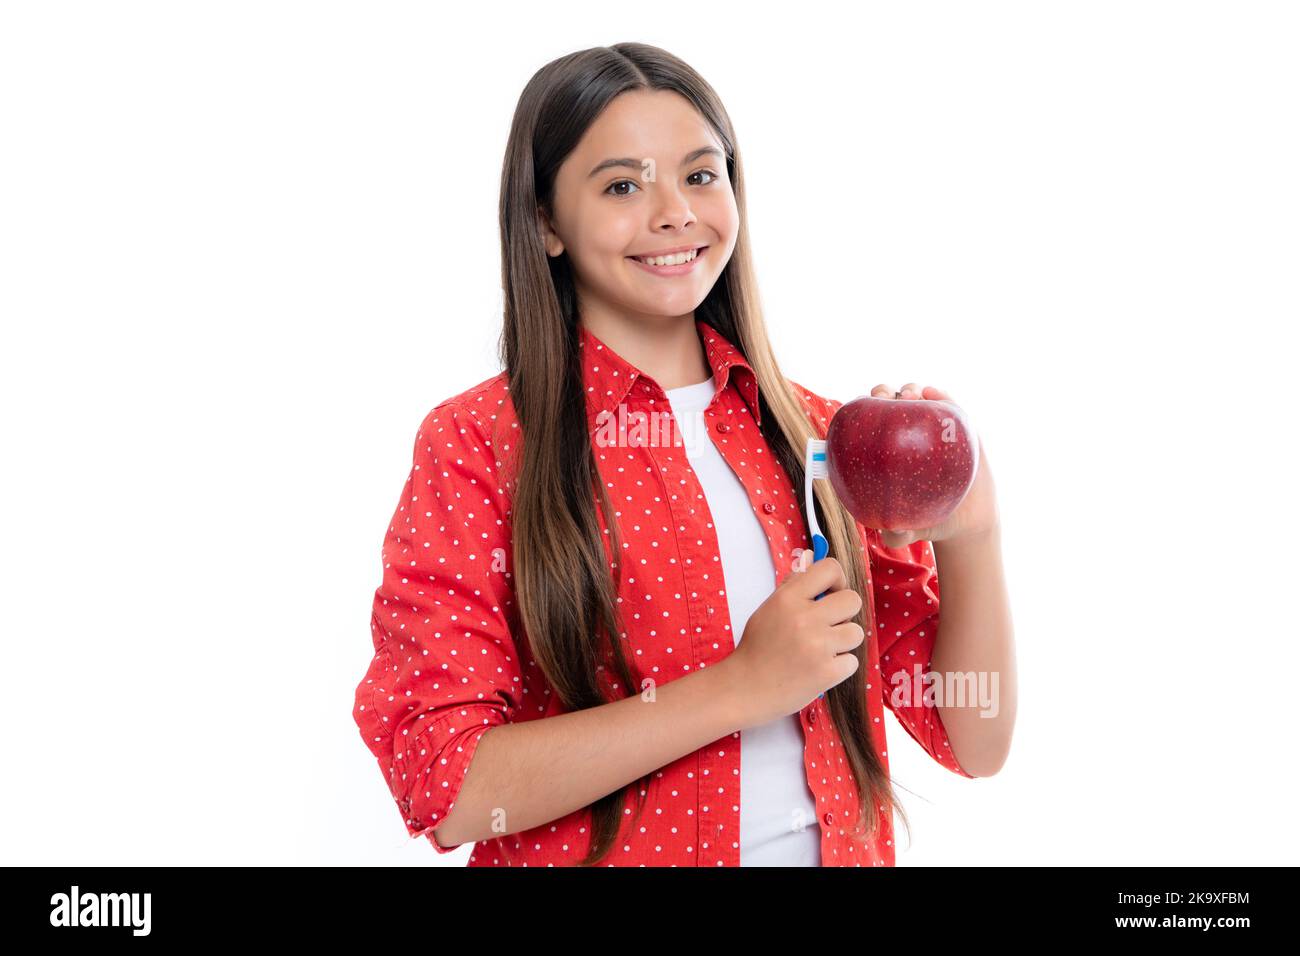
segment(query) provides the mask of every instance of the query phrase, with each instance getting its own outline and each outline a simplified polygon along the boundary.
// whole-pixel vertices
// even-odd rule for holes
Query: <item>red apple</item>
[[[979,439],[962,408],[949,401],[890,399],[862,396],[840,407],[830,421],[826,437],[828,477],[839,499],[864,527],[894,531],[924,529],[938,525],[954,512],[974,483],[978,465]]]

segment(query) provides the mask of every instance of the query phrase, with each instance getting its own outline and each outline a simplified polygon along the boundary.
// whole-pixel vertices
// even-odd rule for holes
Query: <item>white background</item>
[[[12,864],[465,863],[411,840],[351,716],[352,695],[372,655],[369,617],[384,531],[401,492],[417,427],[433,404],[493,375],[501,303],[496,207],[503,148],[516,99],[533,71],[566,52],[633,39],[662,46],[689,61],[718,89],[739,131],[766,316],[786,375],[840,400],[910,381],[943,387],[974,417],[998,487],[1021,692],[1013,754],[999,776],[967,781],[934,764],[889,717],[891,764],[915,826],[910,847],[900,829],[898,864],[1278,864],[1295,862],[1296,503],[1295,326],[1300,317],[1300,19],[1285,3],[712,4],[703,5],[525,4],[223,3],[7,4],[0,15],[0,300],[4,331],[3,656],[2,859]]]

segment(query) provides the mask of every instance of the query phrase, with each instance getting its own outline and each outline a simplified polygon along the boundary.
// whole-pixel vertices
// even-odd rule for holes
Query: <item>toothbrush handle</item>
[[[828,541],[824,536],[814,533],[813,538],[813,558],[814,562],[820,560],[826,556],[828,552]],[[815,600],[820,600],[825,594],[829,593],[829,589],[816,596]]]
[[[825,537],[819,534],[813,534],[813,545],[814,561],[824,558],[828,552],[828,542]],[[816,596],[815,600],[819,600],[830,592],[829,589]],[[820,700],[826,696],[824,691],[818,695]]]

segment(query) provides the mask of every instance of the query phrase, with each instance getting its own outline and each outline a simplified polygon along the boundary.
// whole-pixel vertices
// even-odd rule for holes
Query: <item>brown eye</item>
[[[718,179],[718,175],[710,170],[699,170],[691,174],[691,176],[705,175],[710,177],[709,181],[699,184],[702,185],[709,185]]]
[[[624,179],[612,183],[604,192],[622,197],[632,194],[629,192],[610,192],[622,185],[627,185],[639,189],[639,188],[633,181]]]

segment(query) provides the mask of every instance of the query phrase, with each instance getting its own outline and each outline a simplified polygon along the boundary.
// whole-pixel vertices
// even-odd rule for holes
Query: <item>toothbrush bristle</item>
[[[809,444],[809,453],[807,467],[812,477],[816,479],[823,479],[828,477],[828,471],[826,445],[826,441],[812,439]]]

